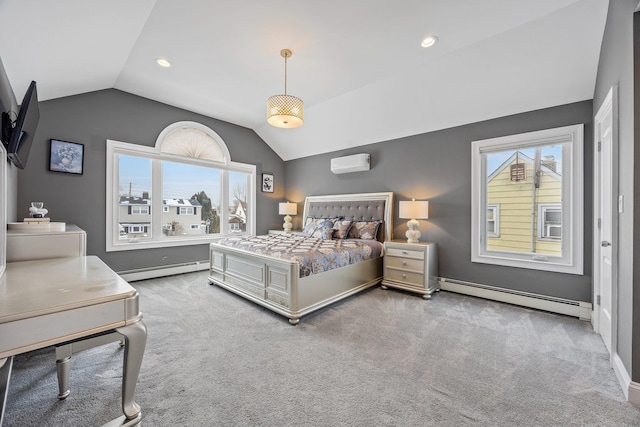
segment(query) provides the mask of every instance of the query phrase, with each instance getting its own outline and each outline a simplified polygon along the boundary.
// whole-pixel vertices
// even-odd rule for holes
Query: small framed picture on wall
[[[70,142],[52,139],[50,141],[50,154],[49,171],[60,172],[75,174],[83,174],[84,145],[79,143]]]
[[[262,176],[262,192],[267,192],[271,193],[274,192],[274,175],[269,173],[263,173]]]

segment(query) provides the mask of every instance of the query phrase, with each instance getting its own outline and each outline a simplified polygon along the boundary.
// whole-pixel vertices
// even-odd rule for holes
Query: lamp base
[[[408,229],[406,233],[407,241],[409,243],[418,243],[421,236],[421,232],[418,230],[419,224],[419,223],[416,219],[412,219],[406,223],[409,229]]]
[[[287,231],[287,233],[292,231],[292,220],[291,216],[287,215],[284,217],[284,221],[283,228],[286,233]]]

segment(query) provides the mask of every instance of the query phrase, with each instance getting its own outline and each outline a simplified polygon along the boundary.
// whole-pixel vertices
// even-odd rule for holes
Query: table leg
[[[70,376],[71,360],[71,354],[62,358],[57,357],[56,364],[58,383],[59,390],[58,399],[64,399],[69,396],[70,392],[69,381]],[[68,347],[71,347],[70,343]],[[56,353],[58,350],[56,347]]]
[[[134,400],[136,386],[146,344],[146,326],[142,320],[137,322],[117,329],[115,330],[124,337],[125,344],[124,353],[122,393],[122,407],[125,417],[129,420],[135,419],[141,417],[141,408]]]
[[[110,343],[116,341],[120,341],[122,347],[124,344],[124,339],[121,334],[111,331],[105,333],[61,344],[55,345],[55,351],[59,391],[58,398],[63,400],[70,395],[70,379],[71,359],[73,354],[98,346]]]
[[[4,412],[6,404],[7,395],[9,386],[9,382],[11,373],[13,360],[13,356],[4,359],[0,359],[0,426],[2,426],[4,416]]]

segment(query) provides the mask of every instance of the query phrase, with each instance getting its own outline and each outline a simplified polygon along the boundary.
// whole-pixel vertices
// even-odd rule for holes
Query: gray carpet
[[[377,287],[303,318],[297,327],[290,326],[286,319],[206,282],[206,271],[133,283],[139,293],[149,336],[136,396],[143,410],[143,426],[451,426],[470,425],[497,426],[602,426],[640,425],[640,412],[626,401],[608,361],[605,347],[586,321],[445,292],[438,293],[430,302],[408,293]],[[74,355],[71,377],[71,395],[64,401],[58,401],[53,349],[49,348],[15,358],[4,426],[98,426],[120,415],[119,403],[122,351],[115,343]]]

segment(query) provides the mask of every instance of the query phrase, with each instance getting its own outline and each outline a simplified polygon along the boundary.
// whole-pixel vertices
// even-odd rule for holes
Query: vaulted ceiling
[[[592,98],[608,5],[606,0],[222,0],[120,0],[98,1],[76,0],[0,0],[0,55],[19,103],[31,79],[37,81],[40,101],[108,88],[115,88],[253,129],[284,161]],[[305,101],[305,124],[298,129],[280,129],[266,124],[266,99],[284,91],[284,59],[279,55],[282,48],[290,48],[294,54],[288,61],[287,92]],[[420,47],[426,35],[436,35],[439,41],[431,48]],[[170,68],[159,67],[154,60],[161,57],[171,60]]]

